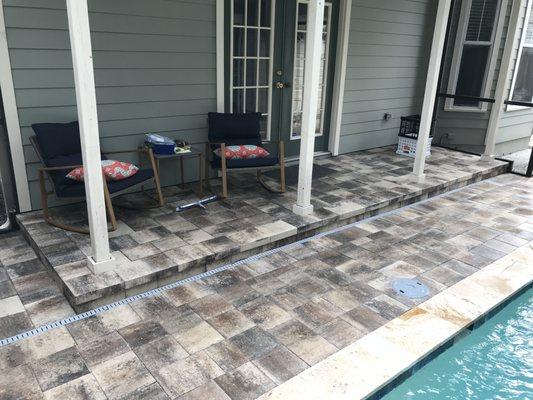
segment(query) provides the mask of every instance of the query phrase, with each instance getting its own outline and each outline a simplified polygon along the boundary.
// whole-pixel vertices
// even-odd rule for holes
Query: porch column
[[[89,266],[94,273],[101,273],[112,269],[113,263],[109,247],[101,161],[98,124],[96,98],[89,22],[87,0],[66,0],[75,85],[82,154],[84,169],[84,180],[92,250],[88,260]]]
[[[430,132],[432,124],[433,112],[436,99],[441,61],[443,55],[448,19],[450,10],[451,0],[439,0],[432,43],[425,88],[423,104],[416,152],[413,170],[413,175],[416,180],[423,180],[426,157],[425,152],[429,139]]]
[[[313,169],[316,123],[317,110],[318,106],[318,96],[320,76],[320,67],[322,48],[322,41],[324,10],[324,0],[310,0],[308,4],[307,23],[304,74],[304,90],[302,110],[301,144],[300,149],[298,188],[297,202],[293,207],[293,212],[299,215],[306,215],[312,213],[313,207],[310,202],[311,198],[312,174]]]
[[[508,94],[509,85],[510,81],[507,79],[510,68],[513,61],[513,55],[516,54],[516,49],[518,42],[519,32],[518,27],[521,11],[525,6],[525,0],[515,0],[513,4],[505,44],[498,76],[497,85],[495,91],[495,101],[492,105],[490,116],[485,139],[485,150],[481,157],[481,161],[493,161],[495,157],[495,147],[498,128],[501,114],[505,106],[506,95]]]

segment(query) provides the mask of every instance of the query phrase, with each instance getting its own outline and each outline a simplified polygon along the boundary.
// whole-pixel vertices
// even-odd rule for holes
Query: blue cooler
[[[168,155],[175,154],[175,142],[170,138],[154,134],[147,134],[145,141],[147,145],[151,147],[154,153],[160,155]]]

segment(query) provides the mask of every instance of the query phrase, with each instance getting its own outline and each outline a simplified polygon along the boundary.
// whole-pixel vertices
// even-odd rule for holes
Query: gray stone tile
[[[125,327],[119,330],[120,334],[128,344],[129,346],[133,348],[141,346],[167,335],[167,331],[158,322],[147,320],[149,321],[141,321]]]
[[[270,379],[254,365],[251,363],[246,363],[237,369],[215,379],[216,383],[233,399],[252,400],[271,389],[275,386],[274,382]]]
[[[78,378],[46,391],[43,394],[45,399],[50,400],[62,399],[77,400],[85,400],[89,399],[94,400],[106,400],[107,398],[95,378],[91,374],[87,374]]]
[[[21,366],[2,371],[0,375],[0,398],[5,399],[24,399],[31,400],[44,399],[38,383],[32,371],[28,365],[21,365]]]
[[[76,347],[71,347],[53,354],[43,359],[39,360],[31,366],[42,390],[45,391],[78,378],[89,373],[89,371]]]
[[[274,303],[266,298],[261,297],[243,305],[240,309],[242,313],[263,329],[268,330],[278,325],[287,321],[291,318],[290,314]]]
[[[135,353],[147,368],[151,371],[156,371],[168,365],[172,364],[189,356],[189,355],[176,339],[169,335],[148,343],[135,349]]]
[[[278,344],[274,337],[259,327],[254,327],[233,337],[229,341],[235,346],[247,357],[252,360],[263,356],[277,346]]]
[[[239,311],[235,309],[231,309],[210,319],[206,321],[225,337],[228,338],[240,333],[254,326],[254,321],[246,317],[246,315]]]
[[[111,332],[111,333],[98,337],[90,341],[81,341],[78,347],[80,353],[86,364],[89,368],[93,368],[97,365],[108,360],[130,351],[130,348],[125,340],[116,332]]]
[[[237,368],[241,365],[249,361],[249,357],[235,345],[228,340],[224,340],[213,345],[206,349],[206,352],[210,357],[218,365],[226,372],[233,370]]]
[[[278,384],[280,384],[286,381],[308,368],[308,365],[302,360],[283,346],[279,345],[269,353],[253,362],[259,369],[273,381]]]

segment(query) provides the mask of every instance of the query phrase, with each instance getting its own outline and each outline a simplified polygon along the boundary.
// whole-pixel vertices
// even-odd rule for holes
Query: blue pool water
[[[383,398],[387,400],[449,400],[487,400],[529,400],[533,399],[533,289],[530,289],[510,303],[487,322],[437,357],[422,368]]]

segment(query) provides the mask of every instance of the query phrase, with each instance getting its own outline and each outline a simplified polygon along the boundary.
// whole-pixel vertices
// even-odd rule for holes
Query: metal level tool
[[[206,209],[205,205],[211,202],[212,202],[216,201],[220,199],[220,196],[216,195],[211,196],[188,204],[182,205],[176,207],[176,212],[179,212],[187,210],[196,207],[203,209]]]

